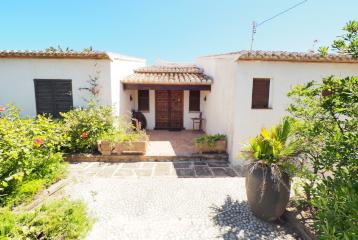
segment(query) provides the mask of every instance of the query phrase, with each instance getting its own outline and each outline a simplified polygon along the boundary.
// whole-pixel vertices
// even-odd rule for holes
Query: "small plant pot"
[[[140,154],[142,155],[146,153],[147,149],[147,141],[136,141],[132,142],[117,142],[115,145],[114,151],[115,153],[120,155],[129,154]]]
[[[114,148],[112,143],[108,141],[103,141],[101,140],[97,142],[98,151],[103,155],[106,155],[107,156],[112,154],[113,148]]]
[[[216,141],[212,144],[206,143],[195,143],[195,148],[197,152],[202,153],[225,153],[226,151],[226,144],[227,146],[226,140],[218,140],[220,141]]]
[[[289,200],[290,192],[290,178],[288,174],[282,171],[281,178],[274,180],[271,168],[263,164],[257,164],[255,167],[251,166],[248,170],[246,177],[246,190],[247,198],[249,205],[255,216],[266,221],[273,221],[279,218],[284,212],[287,206]]]

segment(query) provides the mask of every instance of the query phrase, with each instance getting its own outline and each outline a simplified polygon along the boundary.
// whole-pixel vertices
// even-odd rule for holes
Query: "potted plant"
[[[110,131],[107,131],[107,132],[101,135],[97,141],[97,148],[100,153],[107,156],[112,154],[113,151],[115,146],[115,136],[114,132]]]
[[[112,153],[121,155],[122,154],[145,154],[147,149],[148,137],[145,131],[138,129],[132,125],[130,119],[124,118],[119,118],[117,122],[115,122],[114,127],[101,135],[97,143],[98,149],[103,155],[111,155]]]
[[[125,134],[122,134],[118,139],[115,144],[114,152],[117,154],[145,154],[147,150],[148,138],[147,134],[143,131],[141,130],[137,130],[139,131],[132,131]]]
[[[246,154],[246,158],[253,161],[248,166],[248,171],[246,175],[246,192],[248,202],[254,214],[261,219],[268,221],[273,221],[280,217],[284,212],[288,203],[290,195],[290,183],[292,173],[295,165],[292,160],[297,153],[298,147],[298,142],[292,139],[293,126],[294,126],[293,120],[285,117],[277,126],[273,126],[270,130],[263,128],[258,136],[251,139]]]
[[[112,142],[105,140],[99,140],[97,141],[97,145],[98,151],[103,155],[107,155],[105,156],[111,155],[114,148]]]
[[[204,135],[194,139],[194,143],[195,145],[196,151],[200,153],[207,152],[216,152],[220,153],[222,152],[226,152],[226,144],[227,146],[226,140],[226,136],[221,134],[216,134],[214,135]]]

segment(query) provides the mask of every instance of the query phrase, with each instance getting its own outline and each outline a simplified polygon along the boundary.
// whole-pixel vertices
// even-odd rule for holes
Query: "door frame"
[[[155,112],[154,110],[155,116],[155,125],[154,129],[161,130],[183,130],[184,128],[184,90],[155,90]],[[168,127],[164,128],[158,128],[157,125],[157,91],[168,91],[168,113],[167,111],[168,117]],[[181,93],[181,102],[182,100],[181,106],[182,104],[180,111],[181,109],[181,114],[182,116],[181,121],[181,125],[178,129],[178,127],[170,127],[171,121],[172,109],[171,102],[172,91],[180,91]]]

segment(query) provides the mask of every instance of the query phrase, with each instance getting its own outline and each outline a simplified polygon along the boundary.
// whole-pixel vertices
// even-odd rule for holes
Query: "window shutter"
[[[149,90],[138,90],[138,111],[149,111]]]
[[[260,79],[254,78],[256,79],[253,79],[252,101],[252,108],[255,109],[261,109],[268,108],[269,106],[269,99],[270,83],[270,79]]]
[[[200,91],[190,91],[189,94],[189,111],[200,111]]]
[[[56,118],[61,117],[59,113],[62,112],[67,112],[73,108],[72,87],[72,80],[50,79],[34,79],[35,94],[36,106],[37,114],[42,114],[46,113],[51,115]]]

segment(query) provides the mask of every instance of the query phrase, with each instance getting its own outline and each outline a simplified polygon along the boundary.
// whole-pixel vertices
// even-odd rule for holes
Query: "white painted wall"
[[[196,64],[203,69],[205,74],[213,78],[213,83],[211,87],[211,91],[206,93],[207,95],[207,101],[203,103],[203,117],[206,119],[205,130],[207,134],[223,134],[227,135],[228,147],[228,153],[232,152],[233,142],[233,134],[232,134],[235,121],[233,113],[235,80],[237,77],[237,64],[234,56],[223,56],[219,57],[205,57],[196,59]]]
[[[343,77],[353,75],[358,75],[358,64],[311,63],[287,62],[244,61],[236,62],[237,55],[222,55],[220,56],[197,58],[196,63],[199,67],[203,68],[206,74],[212,77],[214,82],[211,91],[207,96],[207,100],[204,104],[203,111],[204,116],[207,120],[206,127],[206,133],[211,134],[222,133],[227,135],[229,159],[234,164],[239,165],[244,163],[240,156],[240,152],[244,144],[252,137],[256,136],[262,127],[270,127],[274,124],[278,123],[282,116],[287,115],[286,109],[289,105],[289,100],[287,94],[291,86],[304,83],[313,80],[319,80],[332,74]],[[252,87],[253,78],[271,78],[270,91],[270,107],[273,109],[251,109]]]
[[[130,95],[132,95],[132,98],[135,99],[135,91],[124,91],[123,86],[120,81],[125,77],[133,73],[134,69],[145,66],[146,62],[144,59],[130,57],[117,54],[113,53],[108,53],[112,60],[111,65],[111,81],[110,83],[111,87],[112,103],[114,110],[115,115],[131,115],[131,110],[135,108],[135,102],[130,100]]]
[[[5,105],[11,102],[15,103],[22,111],[23,116],[27,115],[32,116],[36,116],[36,108],[34,84],[34,79],[71,79],[72,83],[73,103],[75,107],[86,106],[83,97],[90,96],[84,91],[80,91],[79,88],[88,87],[89,75],[96,76],[96,71],[100,71],[99,76],[99,83],[101,90],[100,104],[111,105],[111,85],[109,84],[111,76],[110,73],[110,60],[70,59],[40,59],[2,58],[0,61],[0,105]]]
[[[192,130],[193,128],[193,123],[191,118],[199,117],[200,112],[201,111],[202,112],[204,111],[205,105],[204,97],[207,95],[207,91],[201,91],[200,94],[200,111],[195,111],[189,111],[189,99],[190,91],[184,91],[184,101],[183,118],[183,122],[184,128],[188,130]],[[195,127],[196,130],[198,128],[198,124],[196,124]],[[203,122],[203,129],[205,126],[205,122]]]
[[[312,80],[319,80],[330,75],[334,75],[342,77],[358,75],[358,64],[326,63],[271,62],[249,61],[240,61],[237,65],[238,71],[238,75],[232,80],[236,81],[235,88],[235,95],[233,101],[235,104],[233,109],[235,122],[234,131],[229,133],[233,135],[233,147],[230,153],[230,159],[235,164],[242,164],[244,163],[239,154],[242,149],[244,143],[252,137],[256,136],[262,127],[270,127],[274,124],[277,124],[284,115],[288,115],[287,109],[290,103],[287,93],[293,85],[302,84]],[[270,102],[272,109],[251,109],[252,87],[253,78],[271,78],[270,89]]]

